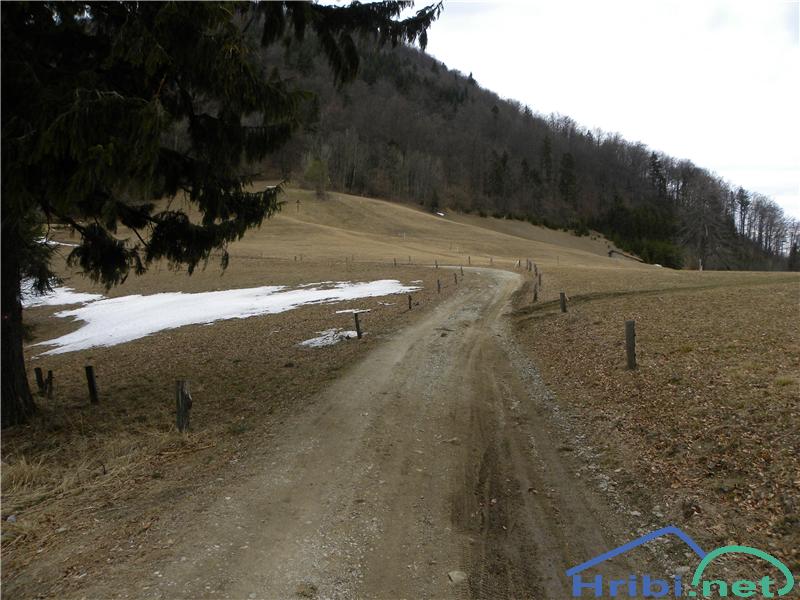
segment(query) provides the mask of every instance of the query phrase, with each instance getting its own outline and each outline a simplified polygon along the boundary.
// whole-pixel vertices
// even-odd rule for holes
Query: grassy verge
[[[759,547],[779,557],[796,572],[800,565],[800,327],[797,320],[800,303],[800,278],[786,274],[756,273],[615,272],[555,269],[544,275],[550,283],[542,305],[520,305],[514,317],[516,330],[550,386],[578,418],[592,445],[601,451],[606,472],[613,474],[614,483],[642,505],[651,526],[673,524],[685,528],[708,546],[738,543]],[[630,372],[625,367],[624,320],[636,319],[639,369]],[[562,288],[572,297],[568,314],[561,314],[555,299]]]

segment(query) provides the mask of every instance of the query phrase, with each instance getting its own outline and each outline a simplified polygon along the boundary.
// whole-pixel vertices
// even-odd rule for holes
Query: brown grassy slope
[[[455,213],[446,215],[448,219],[456,222],[538,242],[580,250],[607,258],[608,249],[617,247],[600,235],[594,233],[590,235],[579,237],[565,231],[533,226],[526,221],[507,219],[485,218],[472,214],[462,214]]]
[[[394,258],[405,263],[410,255],[413,262],[431,264],[436,258],[441,263],[466,265],[470,256],[474,264],[487,265],[491,256],[496,266],[513,267],[518,259],[534,258],[543,265],[554,265],[561,261],[574,265],[651,269],[656,268],[606,256],[606,242],[602,239],[579,238],[569,233],[544,229],[522,222],[450,214],[440,217],[412,206],[341,194],[329,194],[328,199],[320,200],[310,191],[290,189],[286,197],[286,206],[269,224],[250,234],[236,246],[237,252],[244,255],[289,257],[301,253],[310,257],[343,260],[343,256],[354,255],[357,260],[389,262]],[[271,234],[278,227],[282,230],[278,237]],[[300,199],[299,213],[295,202]]]
[[[619,488],[646,507],[653,526],[679,525],[710,546],[741,542],[773,552],[796,570],[800,565],[800,286],[797,275],[766,273],[659,272],[637,273],[561,268],[549,272],[548,304],[520,307],[514,318],[519,337],[562,402],[577,414],[593,445],[604,452],[606,472],[614,474]],[[636,319],[639,368],[635,371],[625,370],[624,320]],[[572,290],[568,314],[561,314],[554,299],[559,289]]]

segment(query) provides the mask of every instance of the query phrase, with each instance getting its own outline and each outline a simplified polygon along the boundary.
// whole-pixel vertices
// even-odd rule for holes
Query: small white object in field
[[[53,246],[59,245],[69,247],[77,247],[80,245],[74,243],[62,242],[46,238],[47,237],[40,237],[37,241],[42,244]]]
[[[111,346],[141,338],[160,331],[195,324],[210,324],[220,320],[237,319],[284,312],[309,304],[323,304],[414,292],[421,288],[403,284],[396,280],[387,279],[360,283],[340,282],[324,287],[287,289],[283,286],[270,286],[197,293],[172,292],[147,295],[133,295],[95,301],[78,308],[57,312],[56,317],[69,318],[86,322],[78,330],[35,345],[56,346],[41,355],[57,354],[101,346]]]
[[[467,579],[467,574],[462,571],[455,570],[448,573],[448,577],[451,583],[456,584],[463,582]]]
[[[59,286],[55,287],[48,293],[41,295],[34,290],[32,280],[26,279],[21,282],[21,301],[23,308],[27,308],[39,306],[50,306],[85,303],[94,301],[104,298],[99,294],[82,293],[76,292],[71,288]]]
[[[446,215],[442,212],[436,212],[436,216],[437,215],[441,217],[443,217]]]
[[[357,337],[357,331],[344,331],[337,328],[321,331],[316,332],[320,334],[318,337],[303,341],[299,345],[303,346],[316,347],[314,348],[334,345],[344,339],[351,339]]]
[[[341,309],[343,310],[339,310],[335,311],[336,314],[357,313],[359,313],[358,314],[371,312],[371,309]]]
[[[411,283],[415,283],[413,284],[419,283],[423,283],[423,281],[421,280],[412,280]]]

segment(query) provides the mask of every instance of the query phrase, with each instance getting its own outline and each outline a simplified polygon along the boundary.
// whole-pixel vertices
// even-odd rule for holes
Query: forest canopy
[[[589,227],[599,230],[624,249],[639,254],[644,260],[673,267],[708,268],[783,269],[796,254],[800,225],[785,216],[779,206],[767,196],[739,188],[687,160],[676,159],[615,134],[583,128],[567,116],[538,114],[530,107],[501,98],[480,86],[471,75],[461,74],[414,47],[376,48],[365,42],[360,51],[364,58],[354,82],[342,91],[326,78],[319,40],[310,37],[295,45],[271,48],[263,60],[276,65],[316,93],[306,105],[303,131],[267,163],[273,175],[304,181],[304,174],[325,173],[329,189],[509,218],[588,233]],[[321,186],[319,178],[305,183],[314,188]]]

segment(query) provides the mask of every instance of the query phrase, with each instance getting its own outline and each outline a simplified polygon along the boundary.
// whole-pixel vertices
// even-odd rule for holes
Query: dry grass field
[[[800,566],[800,317],[800,278],[792,274],[652,271],[631,276],[623,272],[561,268],[549,272],[549,298],[564,288],[570,297],[568,314],[562,314],[556,300],[534,306],[522,301],[513,319],[520,341],[540,367],[546,382],[576,418],[591,444],[601,452],[603,472],[611,476],[608,486],[640,501],[643,514],[636,524],[646,529],[673,522],[713,547],[744,539],[781,557],[795,572]],[[638,370],[626,369],[624,321],[636,320]]]
[[[190,276],[161,266],[108,292],[60,266],[66,286],[116,296],[173,291],[194,292],[271,285],[297,285],[318,281],[423,280],[410,312],[404,296],[305,307],[284,313],[167,330],[126,344],[44,357],[29,346],[27,364],[55,371],[55,397],[39,399],[40,413],[29,426],[3,432],[2,498],[4,583],[22,593],[43,583],[26,579],[30,565],[52,591],[77,585],[93,563],[130,559],[140,553],[148,529],[168,514],[185,492],[234,475],[236,462],[252,447],[270,443],[285,417],[394,331],[407,326],[454,291],[452,272],[432,265],[468,265],[515,269],[517,260],[533,259],[544,275],[537,305],[530,305],[530,281],[520,294],[512,320],[516,334],[560,400],[586,429],[589,443],[603,452],[603,469],[612,475],[612,485],[637,495],[652,511],[642,519],[686,525],[700,539],[722,541],[747,537],[799,567],[800,494],[799,329],[800,278],[776,273],[678,272],[607,257],[607,241],[536,228],[528,224],[459,215],[435,216],[408,206],[337,194],[321,201],[305,190],[288,190],[284,211],[231,247],[230,267],[222,274],[214,263]],[[351,316],[334,314],[343,308],[370,308],[364,319],[365,338],[315,350],[296,345],[329,327],[351,328]],[[25,321],[33,327],[33,342],[52,338],[76,328],[76,324],[52,316],[61,306],[26,309]],[[194,398],[191,433],[174,431],[174,380],[189,378]],[[640,369],[624,370],[624,319],[637,319]],[[82,367],[95,365],[101,403],[89,405]],[[558,313],[558,291],[570,295],[569,314]],[[436,293],[437,277],[445,285],[441,295]],[[54,239],[70,240],[62,231]]]

